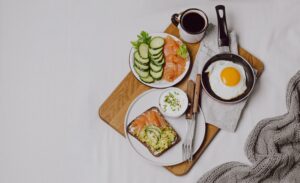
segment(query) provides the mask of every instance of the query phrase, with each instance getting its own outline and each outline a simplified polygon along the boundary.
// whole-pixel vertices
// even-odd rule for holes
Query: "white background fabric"
[[[130,0],[126,1],[82,0],[26,0],[0,0],[0,183],[90,183],[131,182],[135,183],[174,182],[194,182],[206,171],[222,163],[234,160],[248,163],[243,151],[246,137],[260,119],[286,113],[285,94],[287,83],[300,67],[300,20],[299,15],[300,3],[295,0],[281,1],[242,0],[223,1],[195,0],[191,1],[173,0]],[[129,42],[136,38],[136,34],[143,30],[151,32],[161,32],[168,25],[172,14],[190,7],[195,7],[205,10],[211,22],[216,22],[215,5],[221,3],[226,5],[229,29],[234,28],[239,36],[239,44],[265,62],[265,71],[260,79],[238,126],[236,133],[220,132],[191,171],[186,176],[176,177],[163,168],[151,165],[137,156],[122,137],[99,119],[97,111],[99,107],[129,71],[128,62]]]

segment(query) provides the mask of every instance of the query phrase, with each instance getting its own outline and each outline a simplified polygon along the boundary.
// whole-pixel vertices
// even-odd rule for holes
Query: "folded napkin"
[[[210,97],[203,91],[201,95],[201,102],[202,110],[204,114],[206,122],[214,125],[218,127],[223,130],[225,130],[230,132],[234,132],[236,128],[242,112],[247,102],[247,99],[235,104],[227,104],[221,103],[215,100]],[[217,40],[218,34],[217,27],[212,24],[210,24],[205,36],[200,45],[200,49],[196,56],[195,62],[201,70],[206,62],[214,55],[219,53],[219,49]],[[231,52],[236,54],[238,53],[238,49],[236,35],[233,31],[229,35],[231,43],[230,48]]]

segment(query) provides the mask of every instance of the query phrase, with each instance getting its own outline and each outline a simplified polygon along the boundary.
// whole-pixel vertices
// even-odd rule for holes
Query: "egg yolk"
[[[224,68],[221,73],[221,79],[223,83],[227,86],[234,86],[238,84],[240,80],[240,74],[238,70],[233,67],[226,67],[228,68]]]

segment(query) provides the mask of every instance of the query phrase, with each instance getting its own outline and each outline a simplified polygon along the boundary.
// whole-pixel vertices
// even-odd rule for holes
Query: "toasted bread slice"
[[[144,112],[132,121],[127,127],[127,132],[138,140],[150,151],[152,155],[158,157],[175,145],[181,140],[178,134],[170,124],[166,120],[160,112],[157,107],[152,107]]]

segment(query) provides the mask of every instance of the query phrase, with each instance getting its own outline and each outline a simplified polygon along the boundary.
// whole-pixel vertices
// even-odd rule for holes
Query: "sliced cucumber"
[[[147,64],[149,62],[149,58],[142,58],[139,53],[139,52],[136,51],[134,54],[134,58],[138,61],[143,64]]]
[[[160,37],[154,37],[151,39],[150,46],[152,49],[156,49],[161,48],[164,44],[164,38]]]
[[[162,53],[159,57],[151,58],[151,60],[155,62],[156,63],[157,63],[163,59],[163,55]]]
[[[150,48],[149,51],[150,55],[153,56],[160,54],[163,50],[163,47],[162,47],[158,49],[154,49]]]
[[[165,62],[164,58],[161,60],[156,62],[152,61],[155,65],[160,66],[162,66]]]
[[[139,76],[145,78],[149,76],[149,70],[142,70],[138,68],[138,67],[134,65],[134,67],[133,65],[134,69]]]
[[[160,69],[162,70],[158,72],[154,72],[153,70],[150,70],[150,74],[154,79],[158,80],[162,78],[163,73],[163,69]]]
[[[150,62],[150,69],[154,71],[155,72],[160,72],[158,71],[162,70],[162,65],[156,65],[152,62]]]
[[[146,77],[140,77],[140,79],[144,82],[149,83],[153,83],[154,81],[153,77],[151,77],[150,75]]]
[[[143,64],[138,61],[137,61],[135,58],[134,63],[139,69],[144,70],[148,70],[149,69],[149,65],[147,64]]]
[[[162,56],[160,55],[163,55],[162,51],[160,54],[156,55],[150,57],[151,60],[158,59]]]
[[[141,43],[139,47],[138,50],[139,48],[139,53],[141,57],[145,59],[149,57],[148,56],[149,47],[146,43],[142,43],[142,45]]]

